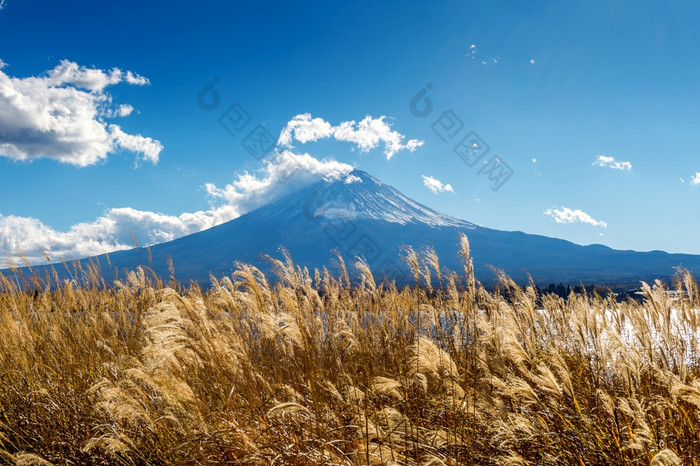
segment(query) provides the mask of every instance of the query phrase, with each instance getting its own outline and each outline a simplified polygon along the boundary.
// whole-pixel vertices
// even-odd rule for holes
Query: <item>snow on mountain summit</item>
[[[341,218],[352,219],[367,219],[380,220],[398,224],[423,223],[434,227],[449,226],[456,226],[464,228],[474,228],[473,224],[438,212],[408,198],[395,189],[361,170],[355,170],[334,180],[321,180],[297,192],[259,209],[259,214],[273,216],[293,215],[301,209],[307,217],[333,219]]]

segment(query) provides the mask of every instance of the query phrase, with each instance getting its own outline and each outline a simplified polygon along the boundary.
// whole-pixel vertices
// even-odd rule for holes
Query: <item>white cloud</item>
[[[618,161],[613,157],[601,155],[598,155],[593,165],[596,166],[606,167],[618,170],[627,171],[631,171],[632,167],[631,163],[626,161]]]
[[[385,116],[374,118],[368,115],[357,124],[354,120],[342,122],[335,126],[320,118],[312,118],[310,113],[296,115],[281,132],[278,142],[280,146],[291,148],[294,141],[302,143],[312,142],[322,139],[332,137],[339,141],[344,141],[356,144],[362,153],[378,147],[380,143],[384,143],[384,153],[388,160],[400,150],[407,150],[411,152],[423,145],[423,141],[415,139],[408,140],[405,144],[402,142],[405,136],[391,129],[390,125],[385,120]]]
[[[297,115],[290,120],[282,131],[278,140],[278,144],[283,146],[292,147],[293,141],[295,140],[303,144],[309,142],[313,142],[325,138],[331,137],[334,133],[334,129],[331,124],[320,118],[312,118],[311,114],[307,113]]]
[[[209,183],[204,186],[210,198],[221,200],[236,208],[240,215],[270,202],[282,196],[295,191],[306,185],[324,178],[336,180],[350,173],[354,167],[331,159],[319,160],[308,154],[297,154],[284,150],[276,155],[272,161],[268,161],[259,174],[251,174],[247,172],[238,175],[237,179],[231,183],[221,188]]]
[[[531,160],[533,164],[536,164],[537,163],[537,159],[536,158],[532,158]]]
[[[134,111],[134,107],[128,104],[122,104],[117,107],[113,109],[105,109],[103,113],[105,118],[112,118],[121,117],[123,118],[129,116]]]
[[[105,123],[105,118],[129,115],[134,108],[124,104],[113,110],[111,96],[104,91],[106,87],[123,82],[138,85],[148,84],[148,79],[130,72],[114,68],[108,71],[80,66],[64,59],[58,66],[39,77],[15,78],[0,70],[0,155],[16,160],[33,160],[39,158],[50,158],[60,162],[82,167],[95,164],[121,149],[140,154],[142,159],[157,163],[162,147],[161,143],[151,138],[124,133],[118,125]]]
[[[577,223],[584,223],[603,228],[607,228],[607,222],[596,220],[586,213],[580,210],[574,210],[564,207],[555,207],[544,211],[544,214],[554,219],[556,223],[566,224]]]
[[[8,259],[23,251],[32,264],[44,263],[42,248],[54,262],[63,259],[70,260],[133,247],[132,230],[140,246],[150,245],[171,240],[212,227],[230,220],[320,179],[349,179],[352,166],[333,160],[319,160],[307,154],[295,154],[284,150],[257,173],[242,173],[231,183],[221,188],[211,184],[204,185],[210,201],[209,209],[175,215],[144,211],[126,207],[109,209],[95,221],[78,223],[66,231],[58,231],[33,218],[0,215],[0,266],[8,256]],[[16,258],[13,263],[20,264]]]
[[[42,263],[43,259],[40,247],[54,261],[75,259],[133,247],[132,232],[141,246],[163,242],[214,226],[224,220],[230,213],[226,205],[219,208],[174,216],[128,208],[113,208],[94,221],[78,223],[65,232],[58,231],[33,218],[0,215],[0,249],[3,253],[1,259],[9,258],[7,262],[12,263],[11,257],[23,251],[31,263]],[[15,264],[20,263],[14,259]]]
[[[351,184],[357,182],[363,182],[363,181],[360,177],[350,174],[345,177],[344,182],[347,184]]]
[[[130,71],[125,72],[117,68],[108,71],[80,66],[77,63],[66,60],[62,60],[60,64],[55,68],[47,73],[49,75],[44,80],[51,86],[71,85],[77,88],[86,89],[95,92],[101,92],[108,86],[124,82],[135,85],[145,85],[150,83],[145,77],[134,74]],[[33,78],[41,80],[43,78]]]
[[[2,10],[5,6],[5,0],[0,0],[0,10]]]
[[[124,76],[124,80],[128,83],[134,85],[147,85],[151,82],[146,78],[142,76],[135,74],[131,71],[127,71]]]
[[[691,185],[700,185],[700,172],[696,172],[690,181]]]
[[[437,194],[445,191],[454,193],[453,187],[449,184],[444,184],[436,178],[430,176],[422,175],[423,184],[434,193]]]
[[[131,135],[123,132],[119,126],[112,124],[109,128],[113,138],[113,145],[129,152],[141,153],[144,159],[156,164],[159,158],[159,155],[163,148],[160,142],[149,137],[145,137],[138,135]]]
[[[123,104],[118,107],[117,111],[117,115],[121,117],[126,117],[130,115],[133,111],[134,109],[131,105],[127,104]]]
[[[531,64],[535,64],[535,59],[530,59],[529,62]]]

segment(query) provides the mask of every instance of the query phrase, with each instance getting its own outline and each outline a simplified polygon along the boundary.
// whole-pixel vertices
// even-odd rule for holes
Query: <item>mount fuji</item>
[[[638,284],[640,280],[669,279],[680,265],[696,274],[700,273],[700,255],[670,254],[661,251],[643,252],[617,250],[601,245],[581,246],[568,241],[514,231],[501,231],[487,228],[440,213],[408,198],[394,188],[359,170],[334,181],[321,180],[233,220],[204,231],[150,247],[150,253],[142,248],[116,252],[81,261],[99,261],[104,278],[109,280],[125,269],[133,269],[140,264],[148,265],[161,277],[169,277],[168,260],[172,258],[176,278],[181,282],[196,281],[207,286],[210,274],[218,278],[232,274],[237,261],[253,264],[268,272],[271,264],[263,256],[280,257],[280,246],[289,251],[296,265],[313,269],[333,265],[336,250],[349,263],[357,256],[364,257],[377,278],[394,279],[398,284],[412,281],[411,272],[400,258],[404,246],[411,246],[418,251],[427,246],[435,249],[443,267],[457,271],[462,270],[461,258],[457,255],[461,233],[468,236],[477,279],[486,284],[495,281],[494,268],[503,270],[517,281],[526,281],[530,275],[537,284],[562,283],[572,284],[585,283],[617,286]]]

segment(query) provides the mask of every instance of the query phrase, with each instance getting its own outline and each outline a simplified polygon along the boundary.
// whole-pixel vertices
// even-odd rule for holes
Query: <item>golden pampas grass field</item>
[[[210,464],[341,465],[370,464],[675,465],[700,463],[700,297],[696,280],[685,271],[678,274],[673,295],[662,283],[644,284],[642,300],[617,302],[614,297],[572,292],[567,298],[540,294],[534,286],[519,286],[502,274],[498,288],[488,292],[474,277],[466,237],[461,247],[465,270],[450,272],[440,269],[438,257],[431,251],[406,251],[416,284],[401,288],[377,280],[363,260],[347,266],[359,269],[362,283],[351,284],[341,257],[341,275],[297,268],[288,254],[273,262],[278,274],[274,279],[243,263],[232,276],[213,280],[211,289],[162,282],[142,268],[107,288],[95,270],[83,270],[80,283],[49,287],[38,277],[33,277],[36,292],[20,288],[15,276],[0,276],[0,463],[28,465],[65,464]]]

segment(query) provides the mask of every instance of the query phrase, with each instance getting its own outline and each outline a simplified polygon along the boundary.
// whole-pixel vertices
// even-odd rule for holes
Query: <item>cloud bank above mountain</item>
[[[44,263],[44,252],[53,260],[70,260],[134,247],[133,238],[142,246],[168,241],[224,223],[320,179],[335,180],[352,172],[352,166],[331,159],[320,160],[308,154],[297,154],[284,149],[255,173],[244,172],[237,175],[235,180],[222,187],[209,183],[204,186],[210,204],[208,209],[176,215],[170,215],[131,208],[111,208],[94,221],[75,224],[67,231],[59,231],[34,218],[0,214],[0,265],[20,265],[19,255],[25,255],[31,264]]]

